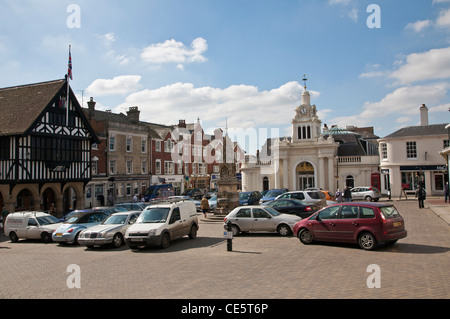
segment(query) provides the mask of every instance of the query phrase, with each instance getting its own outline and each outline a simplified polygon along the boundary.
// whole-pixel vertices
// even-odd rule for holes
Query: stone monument
[[[234,144],[227,134],[223,138],[223,159],[219,169],[220,176],[217,182],[218,188],[217,198],[218,196],[216,214],[221,215],[226,215],[239,205],[239,198],[238,187],[240,183],[237,179],[236,174],[236,163],[234,151]]]

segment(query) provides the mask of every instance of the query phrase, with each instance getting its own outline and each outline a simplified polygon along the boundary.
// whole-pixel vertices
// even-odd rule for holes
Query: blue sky
[[[401,127],[419,124],[419,107],[425,103],[429,108],[430,123],[447,123],[450,117],[450,0],[302,0],[126,0],[38,0],[0,0],[0,88],[62,78],[67,71],[68,45],[72,45],[73,75],[72,88],[85,103],[92,95],[100,108],[124,113],[131,106],[139,106],[142,120],[165,124],[176,124],[180,118],[193,123],[199,117],[205,129],[224,128],[226,119],[230,129],[278,129],[281,136],[288,135],[296,106],[300,103],[303,73],[308,77],[308,87],[322,123],[339,125],[374,126],[376,134],[383,137]],[[380,7],[381,28],[369,28],[366,21],[373,12],[366,12],[371,3]],[[246,149],[253,153],[255,145],[247,145]]]

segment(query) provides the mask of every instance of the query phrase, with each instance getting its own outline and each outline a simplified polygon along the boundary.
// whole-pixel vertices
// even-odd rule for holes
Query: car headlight
[[[105,238],[107,234],[107,231],[103,231],[99,233],[98,236],[98,237],[103,238]]]
[[[148,234],[148,236],[155,236],[157,231],[156,229],[152,229],[154,230],[150,230]]]

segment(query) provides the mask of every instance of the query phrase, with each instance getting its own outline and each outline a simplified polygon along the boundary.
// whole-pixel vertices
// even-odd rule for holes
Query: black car
[[[302,218],[306,218],[310,216],[317,211],[317,207],[314,205],[307,204],[299,200],[295,199],[280,199],[278,200],[274,200],[265,205],[273,208],[281,213],[292,214],[298,216]]]

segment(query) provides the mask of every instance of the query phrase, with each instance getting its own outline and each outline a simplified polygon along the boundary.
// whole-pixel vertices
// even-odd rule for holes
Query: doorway
[[[299,190],[303,190],[307,188],[311,188],[315,187],[315,173],[314,168],[312,164],[308,162],[303,162],[298,165],[296,169],[297,175],[297,181],[298,185],[297,189]]]

